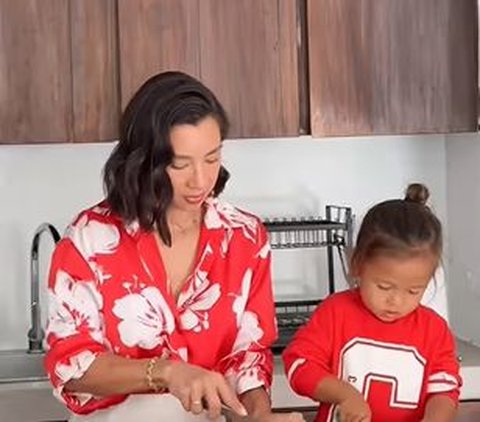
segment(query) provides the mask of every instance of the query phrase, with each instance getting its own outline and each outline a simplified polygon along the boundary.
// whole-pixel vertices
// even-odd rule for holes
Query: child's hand
[[[360,393],[355,392],[350,394],[343,400],[338,404],[339,416],[339,422],[371,422],[371,412],[368,404]]]

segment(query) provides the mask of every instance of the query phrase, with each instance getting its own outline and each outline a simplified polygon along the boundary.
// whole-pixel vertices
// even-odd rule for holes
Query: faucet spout
[[[41,322],[40,289],[39,264],[39,249],[40,239],[43,233],[46,232],[50,234],[56,244],[60,239],[60,234],[54,226],[48,223],[42,223],[36,230],[32,241],[30,259],[30,269],[31,273],[30,288],[30,300],[31,322],[31,326],[28,332],[28,353],[43,353],[44,351],[43,342],[45,335]]]

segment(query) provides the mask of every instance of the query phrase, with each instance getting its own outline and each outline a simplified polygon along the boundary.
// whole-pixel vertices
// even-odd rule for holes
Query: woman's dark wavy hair
[[[173,198],[173,189],[166,168],[172,161],[174,155],[170,140],[170,131],[175,125],[184,124],[195,125],[207,116],[213,117],[218,123],[222,140],[227,136],[229,124],[225,110],[212,92],[198,80],[184,73],[176,71],[159,73],[147,80],[134,95],[128,104],[121,118],[119,142],[105,164],[103,177],[107,201],[112,209],[116,213],[127,223],[137,220],[143,230],[152,231],[156,226],[164,243],[171,246],[171,234],[166,221],[166,212]],[[222,165],[212,195],[217,196],[222,192],[229,177],[228,172]]]
[[[442,228],[439,220],[426,204],[429,196],[428,188],[422,184],[412,183],[407,188],[405,198],[384,201],[372,207],[367,213],[362,222],[357,238],[356,244],[350,261],[352,273],[354,277],[362,264],[367,261],[380,255],[395,256],[413,256],[423,253],[430,253],[439,260],[442,252]]]

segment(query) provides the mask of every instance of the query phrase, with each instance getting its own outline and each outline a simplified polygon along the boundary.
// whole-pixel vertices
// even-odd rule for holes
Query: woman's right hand
[[[242,416],[248,415],[246,410],[222,374],[204,369],[198,366],[183,362],[173,361],[165,362],[163,378],[164,384],[171,394],[178,398],[185,410],[195,414],[199,414],[206,410],[209,418],[214,419],[220,417],[222,404],[226,405],[236,413]]]
[[[371,422],[371,411],[368,404],[360,393],[356,392],[347,395],[343,400],[339,402],[338,406],[339,418],[339,422]]]

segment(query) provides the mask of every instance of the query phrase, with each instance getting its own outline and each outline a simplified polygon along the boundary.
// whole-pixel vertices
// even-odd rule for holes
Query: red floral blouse
[[[49,315],[47,327],[48,352],[45,365],[56,394],[75,414],[87,414],[123,401],[127,396],[96,397],[90,394],[67,392],[63,387],[70,379],[80,379],[98,354],[109,352],[131,358],[144,358],[160,356],[181,360],[223,373],[238,394],[262,385],[269,389],[272,377],[273,359],[269,348],[277,335],[275,323],[270,267],[270,250],[266,230],[257,218],[215,199],[207,201],[194,269],[176,300],[168,291],[166,273],[153,233],[144,231],[135,223],[127,225],[104,203],[81,213],[68,228],[53,255],[49,279]]]

